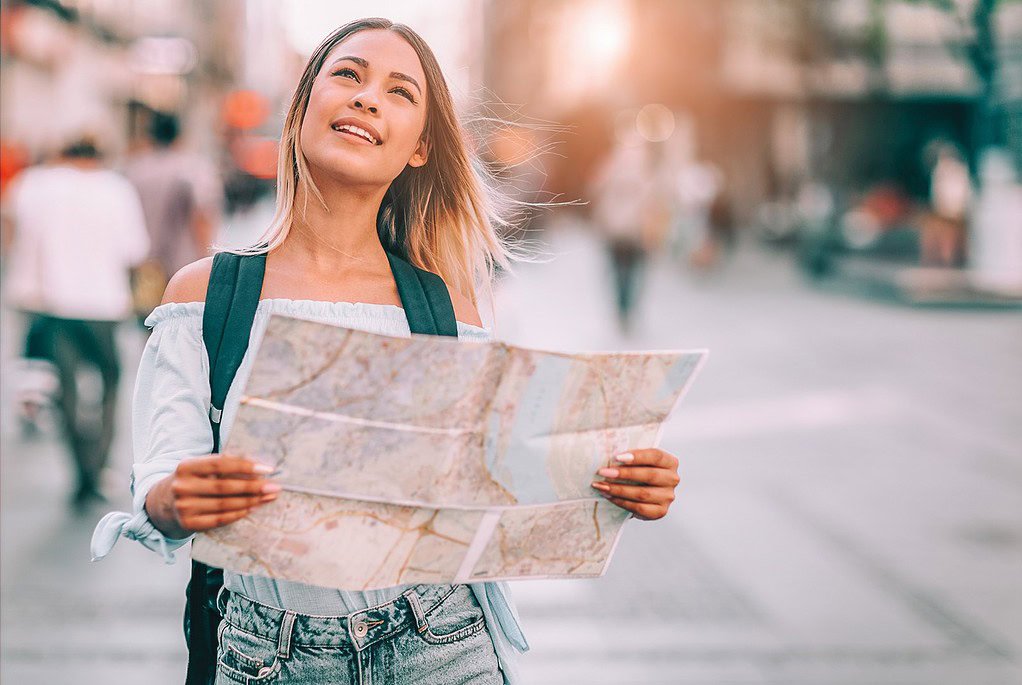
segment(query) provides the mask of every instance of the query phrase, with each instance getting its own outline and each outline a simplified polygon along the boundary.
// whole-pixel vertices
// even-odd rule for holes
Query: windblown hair
[[[499,233],[514,226],[510,216],[512,201],[500,193],[483,165],[470,149],[447,84],[435,56],[423,39],[412,28],[381,18],[355,20],[339,28],[323,40],[310,57],[294,93],[280,138],[275,218],[256,246],[234,250],[246,254],[268,252],[283,243],[296,221],[300,198],[324,201],[314,183],[301,148],[301,129],[315,78],[333,47],[359,31],[378,29],[393,31],[403,37],[417,52],[427,81],[427,114],[423,135],[428,147],[428,161],[421,167],[408,166],[393,180],[380,207],[377,225],[382,244],[417,266],[440,275],[450,287],[477,303],[477,286],[489,292],[495,268],[509,269],[515,254]]]

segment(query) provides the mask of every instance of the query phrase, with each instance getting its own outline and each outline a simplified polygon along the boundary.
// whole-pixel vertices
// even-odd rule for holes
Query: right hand
[[[280,485],[266,480],[264,476],[273,471],[271,467],[241,457],[212,454],[206,457],[191,458],[181,461],[173,474],[159,482],[147,495],[145,507],[154,525],[166,535],[175,538],[184,538],[190,534],[215,528],[232,523],[244,517],[253,509],[276,499],[281,489]]]

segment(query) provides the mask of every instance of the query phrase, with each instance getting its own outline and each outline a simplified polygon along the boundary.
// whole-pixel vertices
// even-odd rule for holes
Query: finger
[[[202,476],[220,476],[224,475],[255,476],[267,475],[273,472],[273,467],[244,457],[223,455],[208,455],[210,456],[190,458],[181,462],[180,468],[190,474]]]
[[[673,488],[625,485],[621,484],[595,481],[592,485],[595,489],[618,498],[631,500],[637,502],[659,504],[668,504],[674,500],[674,492]]]
[[[645,520],[653,520],[661,518],[666,514],[666,508],[650,504],[639,503],[607,495],[603,495],[607,500],[620,507],[632,513],[638,518]]]
[[[248,495],[252,496],[275,493],[281,490],[281,485],[260,478],[246,479],[224,478],[176,478],[170,488],[176,496],[217,496],[224,497]]]
[[[613,482],[625,481],[635,483],[673,488],[679,484],[680,480],[678,473],[670,469],[650,467],[634,467],[617,466],[601,468],[597,471],[597,475],[604,477]]]
[[[200,515],[223,512],[228,512],[251,508],[270,502],[277,498],[276,494],[258,496],[240,497],[190,497],[179,500],[175,505],[179,513],[183,515]]]
[[[678,459],[673,455],[658,448],[650,448],[646,449],[634,449],[615,456],[615,461],[620,464],[632,466],[647,466],[677,470],[678,466]]]
[[[186,529],[198,532],[212,529],[233,523],[245,517],[250,513],[251,509],[245,509],[236,511],[194,516],[190,516],[182,520],[182,524]]]

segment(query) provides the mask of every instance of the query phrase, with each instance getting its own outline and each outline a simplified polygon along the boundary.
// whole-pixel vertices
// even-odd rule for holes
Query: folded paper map
[[[592,577],[604,574],[629,513],[598,495],[590,486],[596,470],[627,449],[657,446],[663,424],[706,357],[703,351],[572,354],[538,351],[496,342],[467,342],[434,336],[390,337],[277,315],[270,319],[223,453],[244,455],[273,466],[282,491],[276,501],[256,509],[244,519],[195,537],[192,557],[216,567],[346,590],[365,590],[415,583],[461,583],[536,577]]]

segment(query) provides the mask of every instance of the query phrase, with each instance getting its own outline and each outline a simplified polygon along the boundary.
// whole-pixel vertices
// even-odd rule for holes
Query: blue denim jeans
[[[216,685],[278,683],[282,684],[395,685],[418,683],[434,685],[499,685],[504,682],[481,609],[468,585],[418,585],[407,589],[400,597],[385,604],[343,616],[313,616],[272,608],[223,589],[217,601],[224,618],[219,631]]]

